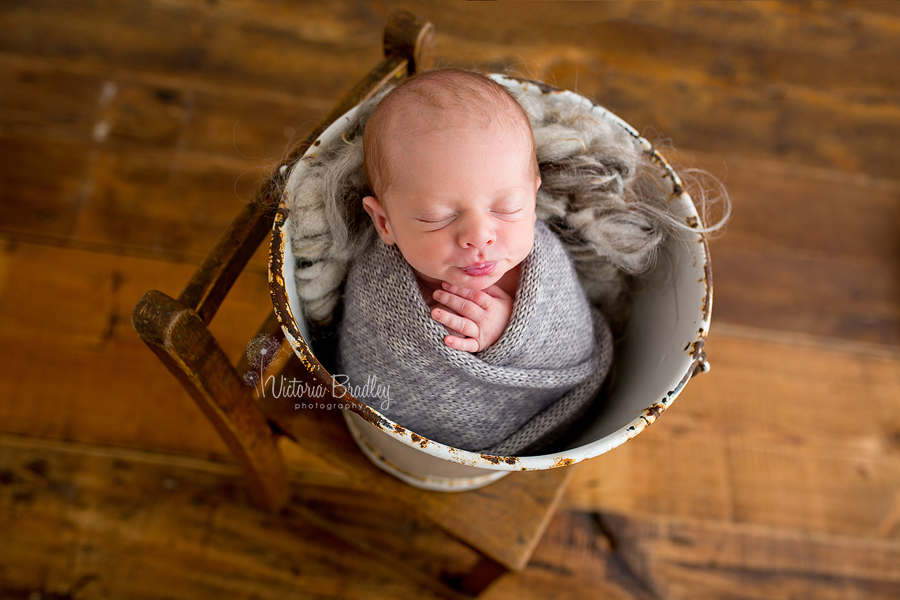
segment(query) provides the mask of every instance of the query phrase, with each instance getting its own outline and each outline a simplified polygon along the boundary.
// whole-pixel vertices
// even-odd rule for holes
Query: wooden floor
[[[148,288],[176,295],[208,248],[290,146],[379,58],[381,28],[391,10],[402,6],[435,23],[441,64],[510,70],[581,92],[614,111],[663,148],[682,167],[701,167],[723,180],[735,207],[727,232],[712,243],[715,289],[712,332],[707,347],[712,372],[695,378],[658,423],[620,448],[578,466],[562,507],[525,571],[499,580],[484,598],[736,599],[900,598],[900,165],[900,2],[565,3],[265,2],[251,0],[118,2],[33,0],[0,4],[0,568],[0,598],[432,598],[441,594],[429,581],[445,568],[463,569],[475,560],[467,549],[373,498],[346,493],[329,467],[286,445],[296,484],[291,516],[268,517],[249,504],[243,481],[213,429],[130,328],[130,309]],[[212,326],[234,358],[268,311],[264,252],[260,252]],[[337,519],[378,551],[336,543],[326,524]]]

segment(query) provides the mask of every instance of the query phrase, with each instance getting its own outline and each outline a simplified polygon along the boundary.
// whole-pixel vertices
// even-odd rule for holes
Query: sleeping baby
[[[587,301],[568,255],[559,240],[536,215],[536,195],[541,183],[532,131],[525,111],[503,85],[476,73],[449,68],[422,73],[405,81],[381,100],[367,121],[364,136],[365,171],[371,194],[362,200],[378,235],[351,267],[343,295],[343,316],[339,331],[338,368],[352,387],[374,378],[391,392],[387,404],[383,395],[359,398],[398,424],[435,441],[466,450],[495,455],[534,453],[555,442],[582,416],[599,391],[611,363],[612,339],[605,320]]]

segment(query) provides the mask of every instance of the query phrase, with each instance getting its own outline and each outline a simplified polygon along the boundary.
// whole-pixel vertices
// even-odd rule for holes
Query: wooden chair
[[[477,595],[504,572],[523,569],[554,513],[573,468],[511,474],[483,489],[460,493],[431,492],[411,487],[374,467],[356,447],[338,411],[293,410],[292,404],[264,398],[257,402],[250,387],[241,380],[248,367],[245,358],[236,368],[207,328],[234,282],[272,227],[280,193],[277,169],[272,179],[235,219],[176,299],[156,290],[147,292],[133,311],[133,325],[141,338],[188,391],[219,432],[247,476],[251,498],[261,507],[279,515],[297,515],[296,502],[288,504],[291,493],[285,462],[275,442],[278,435],[286,435],[314,455],[324,458],[345,474],[352,485],[404,506],[416,517],[429,520],[482,556],[471,572],[446,582],[466,594]],[[384,32],[384,60],[356,85],[285,162],[290,164],[336,118],[389,83],[434,65],[434,29],[430,23],[421,23],[409,12],[399,11],[391,15]],[[283,335],[273,314],[259,330],[274,336]],[[317,520],[339,537],[343,535],[339,524]],[[293,377],[310,376],[296,360]],[[316,519],[309,511],[300,516]]]

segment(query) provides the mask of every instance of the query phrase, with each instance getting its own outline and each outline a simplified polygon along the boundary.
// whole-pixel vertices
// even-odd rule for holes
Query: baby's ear
[[[386,213],[378,199],[372,196],[367,196],[363,198],[364,208],[372,219],[376,230],[381,239],[388,245],[393,245],[395,242],[391,233]]]

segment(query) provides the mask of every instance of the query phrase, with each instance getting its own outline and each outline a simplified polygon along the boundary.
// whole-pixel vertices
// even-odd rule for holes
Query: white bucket
[[[602,409],[565,451],[536,456],[496,457],[457,449],[423,437],[394,422],[347,394],[340,401],[352,406],[343,413],[351,434],[366,456],[384,470],[417,487],[445,491],[461,491],[482,487],[512,471],[540,470],[570,465],[601,455],[639,434],[666,410],[696,371],[707,369],[702,351],[709,328],[712,298],[712,286],[708,247],[702,232],[680,230],[667,240],[664,252],[674,260],[674,274],[659,279],[667,283],[636,295],[624,340],[615,359],[615,374]],[[339,388],[314,355],[307,341],[309,337],[307,323],[294,317],[302,314],[294,280],[294,261],[286,222],[293,217],[283,205],[276,217],[271,250],[269,278],[275,310],[289,342],[315,382],[329,389]],[[553,89],[543,84],[494,76],[502,84],[526,94],[553,94],[556,99],[588,108],[595,117],[605,119],[627,131],[642,150],[652,153],[661,183],[671,192],[670,211],[696,229],[701,225],[696,209],[671,167],[632,127],[605,109],[572,92]],[[355,107],[321,134],[322,145],[341,134],[355,112]],[[312,145],[305,155],[314,155],[321,145]],[[671,261],[656,268],[672,270]]]

